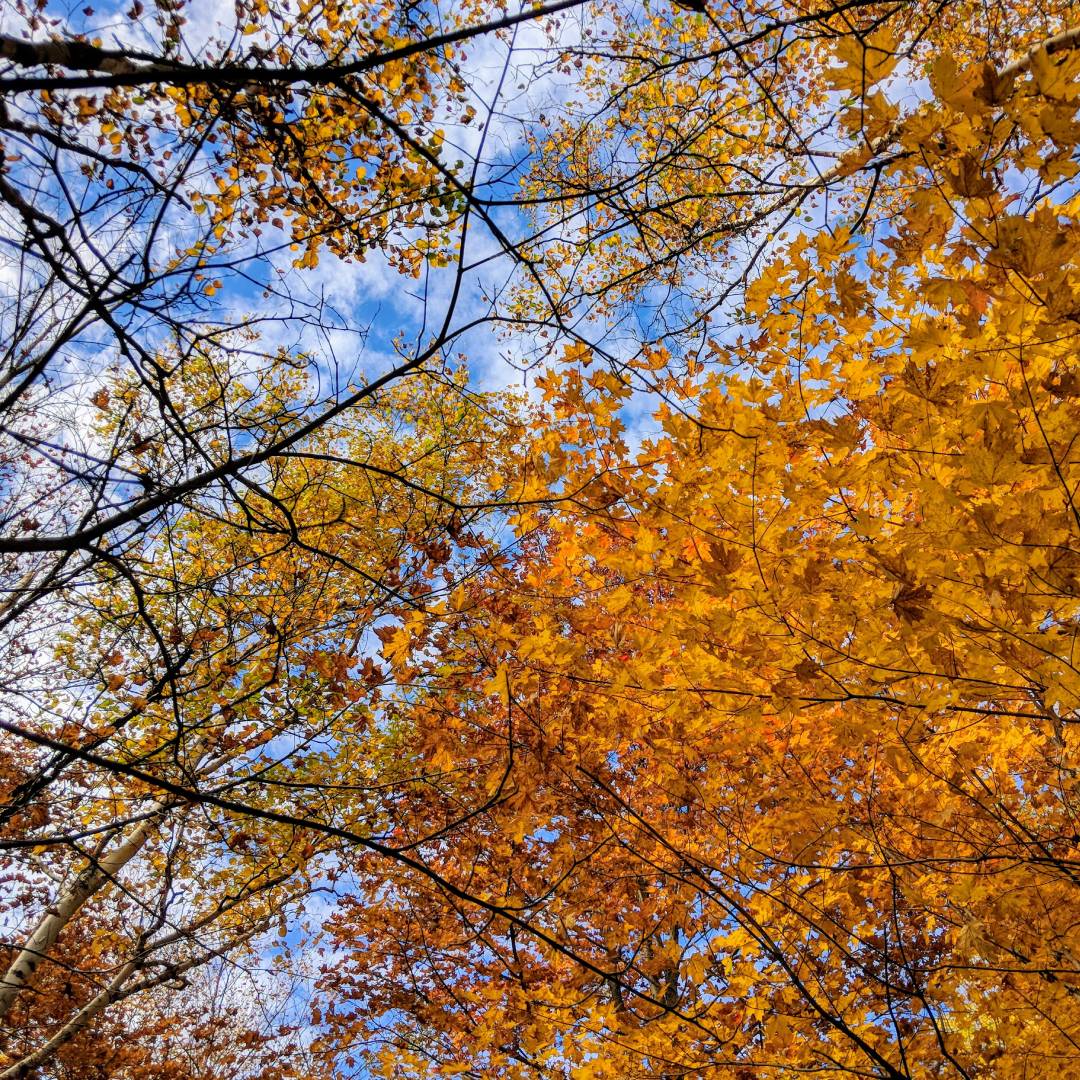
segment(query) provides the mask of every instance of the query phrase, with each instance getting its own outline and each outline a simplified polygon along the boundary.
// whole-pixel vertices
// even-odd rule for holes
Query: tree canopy
[[[242,1],[224,14],[171,1],[81,13],[18,2],[0,36],[0,216],[5,230],[0,397],[0,920],[0,1078],[543,1078],[845,1075],[876,1078],[1080,1076],[1080,660],[1080,185],[1080,24],[1070,3],[571,0],[515,11],[499,5]]]

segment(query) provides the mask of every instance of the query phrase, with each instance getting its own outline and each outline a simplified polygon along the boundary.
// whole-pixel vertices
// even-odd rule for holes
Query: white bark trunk
[[[41,961],[47,957],[60,933],[88,900],[112,880],[143,847],[164,814],[163,809],[139,824],[111,850],[104,853],[93,863],[85,868],[61,893],[55,902],[40,919],[0,982],[0,1022],[4,1018],[18,995],[32,980]]]
[[[0,1072],[0,1080],[21,1080],[26,1077],[62,1045],[76,1035],[109,1004],[121,993],[124,984],[137,969],[137,964],[133,961],[125,965],[109,984],[84,1006],[76,1015],[37,1050]]]

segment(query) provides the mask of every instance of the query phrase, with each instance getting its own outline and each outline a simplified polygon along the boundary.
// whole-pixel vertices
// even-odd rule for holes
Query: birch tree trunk
[[[30,934],[0,982],[0,1022],[4,1019],[19,993],[30,984],[42,960],[47,958],[60,933],[88,900],[114,879],[144,846],[166,811],[162,807],[138,825],[112,849],[106,852],[81,871],[46,911]]]

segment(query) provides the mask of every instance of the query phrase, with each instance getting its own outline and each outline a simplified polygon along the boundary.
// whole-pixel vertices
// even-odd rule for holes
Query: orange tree
[[[576,347],[542,381],[552,427],[533,441],[532,460],[553,485],[582,491],[576,508],[523,514],[519,557],[454,595],[435,620],[411,620],[391,643],[416,743],[435,775],[460,774],[415,802],[398,829],[427,859],[425,874],[403,865],[393,879],[371,877],[331,920],[338,945],[364,941],[327,1021],[327,1048],[365,1048],[385,1075],[690,1076],[717,1069],[740,1076],[827,1072],[880,1076],[1077,1074],[1077,668],[1076,348],[1078,35],[1016,9],[985,23],[959,4],[936,33],[883,5],[872,24],[806,48],[819,65],[821,107],[835,106],[833,163],[778,201],[815,207],[815,227],[774,234],[740,277],[741,327],[712,332],[698,311],[699,347],[679,332],[645,341],[631,361]],[[599,236],[564,240],[608,276],[647,250],[644,234],[627,229],[611,242],[632,250],[605,262]],[[420,843],[451,806],[478,805],[496,786],[509,794],[442,845]],[[626,438],[627,405],[643,385],[662,395],[654,425]],[[674,153],[656,176],[686,181]]]

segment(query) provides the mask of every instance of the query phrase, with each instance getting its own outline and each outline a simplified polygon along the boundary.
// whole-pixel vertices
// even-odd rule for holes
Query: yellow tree
[[[397,747],[379,706],[386,674],[374,655],[386,616],[431,605],[459,576],[489,557],[490,484],[518,422],[497,396],[462,396],[464,374],[432,371],[371,397],[361,422],[322,426],[256,481],[182,508],[150,547],[100,561],[99,578],[62,596],[71,621],[54,652],[53,686],[40,711],[2,721],[14,748],[5,785],[5,875],[15,891],[6,905],[5,923],[14,929],[6,949],[0,1005],[7,1027],[3,1076],[29,1076],[43,1063],[99,1052],[114,1025],[154,1012],[155,996],[208,966],[261,967],[278,933],[301,939],[304,906],[335,885],[331,845],[304,831],[305,819],[379,839],[392,828],[382,801],[415,783],[411,758]],[[227,357],[208,355],[184,366],[169,397],[201,416],[226,407],[253,425],[302,387],[302,373],[286,371],[258,388],[226,381]],[[208,1022],[193,1004],[190,1014],[131,1025],[133,1067],[156,1068],[156,1044],[172,1028],[181,1039]],[[100,409],[102,434],[148,405],[140,387],[117,382]],[[273,1064],[273,1030],[248,1032],[256,1063]],[[203,795],[240,805],[240,814],[206,804]]]
[[[372,721],[381,678],[368,641],[388,612],[418,606],[487,549],[477,520],[493,499],[470,502],[469,481],[495,468],[514,423],[443,364],[458,335],[492,316],[459,312],[469,220],[486,220],[473,194],[480,161],[455,161],[443,138],[448,116],[469,124],[476,109],[459,72],[463,45],[538,17],[468,5],[423,13],[393,4],[318,4],[287,11],[260,3],[236,8],[235,23],[205,41],[179,4],[132,5],[125,24],[89,8],[60,21],[39,5],[15,5],[0,42],[1,213],[11,245],[3,304],[0,543],[6,730],[14,746],[5,762],[6,866],[22,885],[7,914],[1,999],[8,1072],[24,1075],[72,1049],[117,1003],[131,1017],[192,965],[256,960],[264,931],[312,892],[308,864],[325,853],[290,826],[254,831],[205,819],[194,788],[266,807],[302,822],[328,806],[374,833],[383,821],[366,818],[364,785],[393,761],[393,743]],[[446,303],[425,305],[410,336],[385,333],[383,367],[324,347],[337,334],[363,345],[363,328],[337,318],[305,278],[322,258],[355,263],[375,253],[410,281],[459,259]],[[260,343],[256,327],[270,340],[319,339],[320,353]],[[72,994],[46,992],[69,967]],[[312,778],[337,767],[342,790]]]

